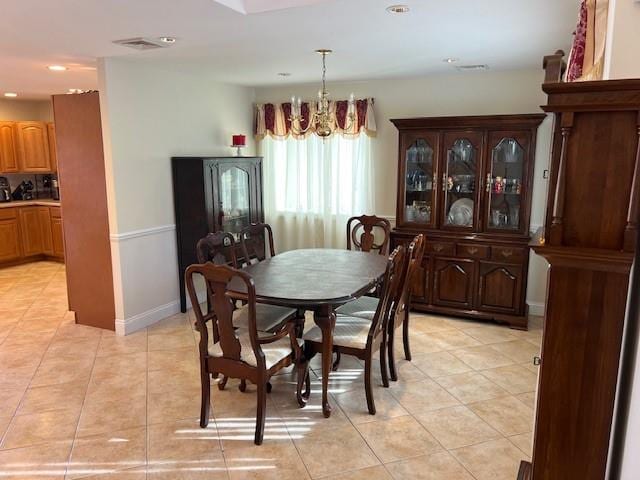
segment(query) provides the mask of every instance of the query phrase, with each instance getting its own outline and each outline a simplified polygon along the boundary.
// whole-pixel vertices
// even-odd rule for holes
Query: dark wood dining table
[[[355,251],[331,249],[300,249],[282,253],[253,265],[247,266],[244,270],[252,276],[255,286],[257,302],[294,308],[313,312],[315,324],[322,330],[322,404],[324,417],[330,417],[331,407],[328,398],[328,382],[332,364],[333,331],[336,319],[335,308],[351,301],[370,291],[381,282],[386,268],[387,256]],[[238,299],[244,299],[246,292],[243,282],[232,281],[229,287],[231,296]]]

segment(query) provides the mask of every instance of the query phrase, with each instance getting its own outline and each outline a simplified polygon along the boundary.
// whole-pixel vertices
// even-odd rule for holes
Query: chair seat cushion
[[[281,360],[292,354],[291,341],[289,335],[274,342],[261,345],[265,358],[266,369],[269,369]],[[241,346],[241,360],[251,366],[257,367],[257,361],[251,344],[249,331],[244,329],[239,329],[235,331]],[[219,343],[214,343],[209,346],[209,355],[213,357],[223,357],[222,349]],[[299,346],[303,345],[303,339],[297,339]]]
[[[273,333],[279,331],[282,326],[288,321],[294,318],[297,312],[293,309],[282,307],[263,304],[256,304],[256,326],[258,331],[262,332]],[[248,306],[243,306],[235,311],[233,315],[233,326],[239,328],[248,330]]]
[[[336,322],[333,334],[333,342],[334,346],[340,346],[359,349],[366,348],[368,335],[372,322],[366,318],[354,317],[340,315],[336,317]],[[304,340],[316,343],[322,343],[322,332],[319,327],[315,326],[303,335]]]
[[[364,318],[371,320],[373,319],[379,302],[378,298],[366,296],[362,296],[348,303],[343,305],[336,309],[336,314]]]

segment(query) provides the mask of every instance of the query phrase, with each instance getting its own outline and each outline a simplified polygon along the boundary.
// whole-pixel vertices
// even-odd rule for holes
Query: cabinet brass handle
[[[502,255],[507,258],[513,255],[513,251],[509,249],[510,250],[502,250]]]
[[[438,244],[437,244],[433,246],[433,250],[437,252],[441,252],[444,248],[442,245]]]
[[[541,357],[537,356],[534,356],[533,359],[533,365],[537,366],[541,365],[542,360]]]
[[[486,191],[488,194],[491,190],[491,188],[492,178],[491,173],[488,173],[486,179]]]
[[[447,186],[447,178],[446,173],[443,173],[442,180],[442,191],[445,192],[446,192]]]
[[[437,174],[435,173],[433,174],[433,178],[432,180],[433,184],[432,186],[433,190],[437,190]]]
[[[472,248],[468,248],[468,252],[472,255],[473,255],[477,254],[479,250],[475,247],[470,247]]]

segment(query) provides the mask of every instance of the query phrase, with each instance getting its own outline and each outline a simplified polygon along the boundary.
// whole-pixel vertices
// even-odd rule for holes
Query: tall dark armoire
[[[199,239],[211,232],[223,231],[231,233],[237,238],[242,229],[251,223],[264,222],[263,200],[262,157],[172,157],[173,184],[178,256],[178,278],[180,289],[181,312],[186,312],[186,299],[184,279],[184,272],[189,265],[197,263],[196,246]]]
[[[534,250],[549,262],[548,284],[532,462],[522,462],[519,480],[605,480],[610,443],[630,276],[637,240],[640,197],[640,79],[563,83],[559,81],[561,53],[546,58],[547,78],[542,88],[548,96],[548,102],[542,109],[555,115],[555,125],[545,234],[533,245]]]

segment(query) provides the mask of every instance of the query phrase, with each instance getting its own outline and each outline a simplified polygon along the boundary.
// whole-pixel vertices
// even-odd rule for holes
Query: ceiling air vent
[[[165,48],[170,45],[159,40],[140,37],[135,37],[137,38],[132,38],[117,40],[113,42],[113,43],[131,48],[138,50],[148,50],[160,48]]]
[[[456,66],[455,68],[459,71],[465,72],[472,71],[485,71],[489,69],[489,66],[486,64],[478,64],[476,65],[464,65]]]

